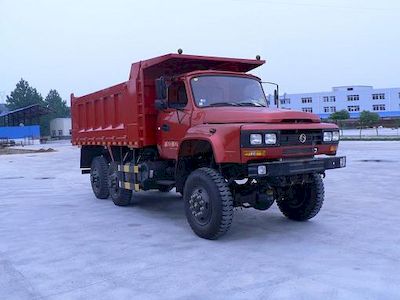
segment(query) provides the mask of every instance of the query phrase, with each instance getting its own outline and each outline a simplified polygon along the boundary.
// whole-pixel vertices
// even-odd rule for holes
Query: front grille
[[[282,130],[280,134],[280,145],[283,146],[307,145],[311,145],[320,144],[322,141],[322,131],[318,130]],[[305,141],[301,139],[301,135],[305,134]]]
[[[287,148],[283,149],[283,154],[286,155],[292,155],[296,154],[297,155],[302,154],[307,155],[315,153],[312,147],[308,147],[306,148]]]

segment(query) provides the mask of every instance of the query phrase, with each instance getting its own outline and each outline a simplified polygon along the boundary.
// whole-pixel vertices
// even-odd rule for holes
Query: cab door
[[[191,113],[192,111],[188,99],[185,85],[183,81],[176,82],[173,82],[168,88],[167,102],[168,107],[166,109],[159,111],[157,123],[158,124],[157,131],[157,142],[158,148],[161,158],[168,159],[176,159],[178,155],[178,149],[181,139],[185,136],[186,132],[190,127]]]

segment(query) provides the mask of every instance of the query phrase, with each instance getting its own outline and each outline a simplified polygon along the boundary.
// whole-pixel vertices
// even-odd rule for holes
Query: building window
[[[302,103],[312,103],[312,97],[303,97],[305,98],[301,98]]]
[[[53,137],[56,136],[56,130],[52,130],[52,135]]]
[[[359,99],[359,95],[348,95],[347,98],[348,101],[358,101]]]
[[[324,107],[324,112],[327,113],[331,113],[336,112],[336,107],[332,106],[328,107]]]
[[[308,112],[312,113],[313,112],[312,107],[306,107],[302,108],[303,113],[304,112]]]
[[[290,104],[290,98],[282,98],[281,100],[280,98],[280,103],[283,104]]]
[[[353,106],[348,106],[348,111],[351,112],[356,111],[360,111],[360,107],[357,105]]]
[[[63,135],[63,131],[62,130],[58,130],[58,135],[61,136]]]
[[[347,88],[348,91],[352,91],[354,89],[350,87],[351,88]]]
[[[324,96],[323,98],[323,102],[336,102],[336,97],[334,96]]]
[[[383,111],[387,110],[385,108],[385,104],[376,104],[378,105],[373,105],[373,111]]]
[[[372,94],[372,99],[374,100],[385,99],[385,94],[383,93],[379,93],[377,94]]]

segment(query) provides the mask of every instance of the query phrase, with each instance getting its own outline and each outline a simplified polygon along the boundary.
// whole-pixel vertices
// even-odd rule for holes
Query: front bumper
[[[314,173],[321,173],[326,170],[331,169],[342,168],[346,166],[346,159],[345,155],[340,157],[329,157],[308,159],[298,160],[282,161],[263,163],[254,163],[248,165],[248,177],[267,177],[288,176],[301,174]]]

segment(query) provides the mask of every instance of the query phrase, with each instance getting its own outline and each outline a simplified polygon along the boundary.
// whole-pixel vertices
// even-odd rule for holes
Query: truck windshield
[[[222,106],[243,106],[266,107],[267,103],[263,90],[259,81],[251,78],[232,76],[219,76],[217,75],[207,76],[208,75],[196,77],[191,79],[191,84],[195,102],[199,107]]]

